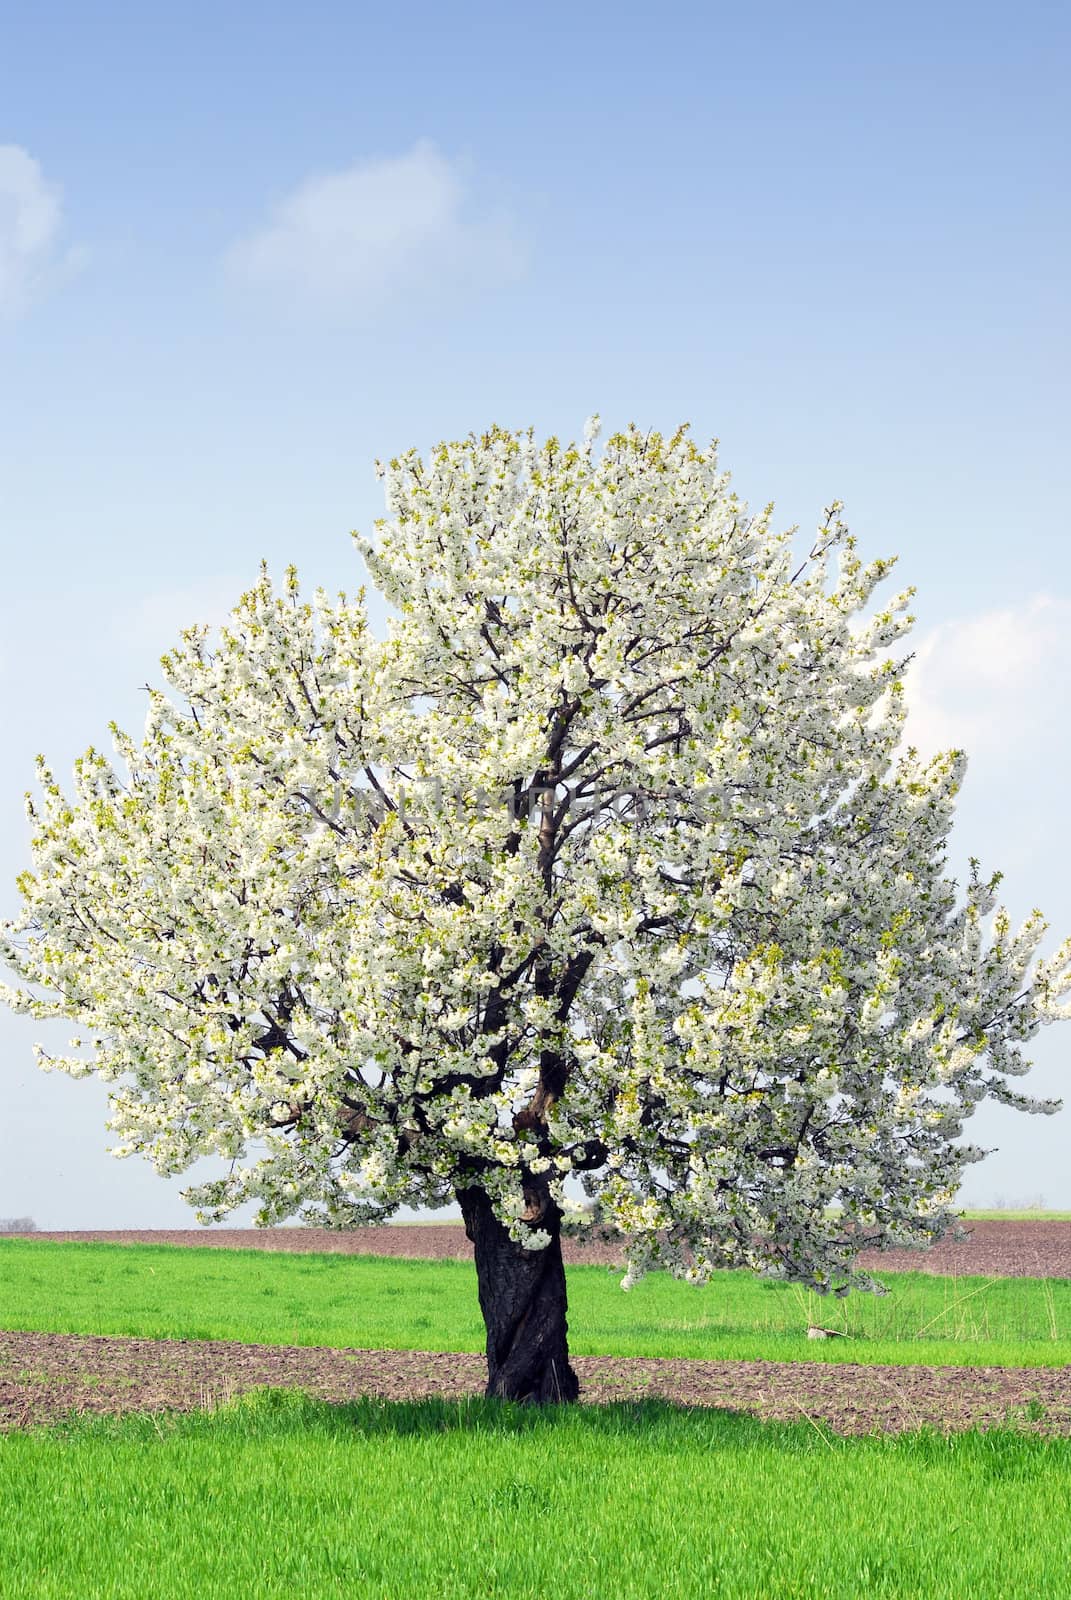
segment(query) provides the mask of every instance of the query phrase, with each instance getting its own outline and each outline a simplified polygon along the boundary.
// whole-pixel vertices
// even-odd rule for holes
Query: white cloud
[[[0,316],[16,315],[24,310],[37,293],[82,263],[82,251],[60,251],[59,243],[62,225],[61,190],[45,181],[39,164],[23,149],[14,145],[0,145]]]
[[[407,155],[358,164],[342,172],[309,178],[277,205],[266,227],[231,247],[225,260],[230,273],[245,284],[280,293],[295,305],[354,316],[375,312],[390,300],[425,296],[429,291],[476,290],[517,277],[524,269],[524,252],[507,217],[499,215],[470,219],[463,214],[464,189],[458,174],[428,140],[420,140]]]
[[[953,746],[986,760],[994,756],[1042,749],[1050,737],[1066,743],[1066,709],[1071,700],[1071,600],[1042,594],[1023,604],[939,625],[922,638],[904,681],[909,707],[905,741],[916,745],[924,756]]]

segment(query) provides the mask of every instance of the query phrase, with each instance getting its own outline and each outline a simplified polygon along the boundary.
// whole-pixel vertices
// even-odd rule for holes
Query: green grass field
[[[333,1595],[358,1600],[663,1600],[881,1596],[950,1600],[1058,1596],[1071,1563],[1071,1453],[1068,1443],[1000,1432],[943,1439],[933,1434],[846,1441],[807,1426],[766,1424],[724,1412],[687,1412],[656,1404],[540,1411],[484,1403],[328,1406],[291,1394],[263,1391],[212,1415],[79,1422],[62,1430],[0,1437],[0,1595],[6,1600],[143,1600],[325,1600]]]
[[[211,1414],[76,1419],[54,1428],[0,1435],[0,1600],[276,1600],[544,1600],[692,1600],[815,1600],[878,1596],[994,1600],[1071,1594],[1071,1442],[1004,1430],[943,1438],[929,1431],[895,1438],[842,1439],[814,1421],[785,1426],[719,1410],[686,1410],[651,1402],[540,1411],[479,1401],[330,1406],[293,1393],[261,1390]],[[483,1348],[470,1263],[13,1240],[0,1240],[0,1326],[18,1329],[448,1350]],[[626,1296],[616,1273],[589,1267],[570,1270],[572,1349],[584,1353],[1029,1364],[1065,1363],[1071,1351],[1071,1282],[888,1275],[890,1295],[829,1301],[733,1272],[700,1291],[654,1274]],[[808,1320],[855,1330],[851,1341],[807,1341]]]
[[[1015,1209],[1009,1208],[977,1209],[964,1211],[961,1214],[965,1220],[1011,1221],[1071,1221],[1071,1211],[1050,1210],[1037,1207]]]
[[[164,1246],[59,1243],[0,1239],[0,1328],[345,1347],[481,1351],[485,1340],[470,1263]],[[701,1290],[653,1273],[627,1294],[620,1289],[620,1273],[595,1266],[569,1269],[570,1343],[574,1354],[961,1365],[1061,1365],[1071,1362],[1071,1284],[1068,1280],[944,1278],[919,1274],[888,1274],[886,1296],[855,1294],[840,1301],[736,1272],[722,1274]],[[808,1323],[846,1330],[847,1339],[809,1340]]]

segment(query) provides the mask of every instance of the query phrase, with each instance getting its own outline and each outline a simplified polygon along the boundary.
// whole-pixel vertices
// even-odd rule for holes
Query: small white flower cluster
[[[851,1254],[830,1207],[876,1243],[924,1242],[946,1225],[963,1166],[981,1153],[953,1142],[982,1098],[1043,1110],[1008,1084],[1026,1070],[1021,1048],[1042,1022],[1067,1014],[1070,948],[1032,967],[1044,924],[1037,914],[1016,934],[1001,913],[984,939],[997,881],[972,878],[961,906],[942,862],[964,758],[896,756],[906,713],[894,647],[910,626],[905,593],[868,621],[863,614],[891,562],[863,564],[833,507],[802,570],[794,573],[789,538],[739,504],[711,449],[631,428],[594,453],[594,423],[578,448],[497,429],[384,467],[390,519],[360,548],[395,616],[382,642],[368,632],[362,597],[302,600],[292,571],[279,595],[265,574],[234,610],[217,645],[193,628],[167,657],[140,744],[114,729],[117,763],[88,750],[68,799],[42,763],[22,916],[3,927],[0,954],[28,987],[2,991],[18,1011],[73,1019],[96,1053],[41,1063],[110,1082],[117,1153],[146,1152],[165,1173],[212,1154],[231,1163],[227,1177],[188,1192],[207,1218],[257,1198],[264,1223],[299,1214],[340,1225],[387,1216],[402,1203],[433,1207],[479,1184],[518,1243],[545,1249],[555,1228],[591,1225],[564,1190],[571,1176],[632,1244],[627,1286],[655,1262],[699,1282],[719,1264],[743,1263],[828,1289],[852,1281]],[[458,797],[448,810],[431,802],[437,786]],[[511,808],[482,804],[488,793],[515,796]]]

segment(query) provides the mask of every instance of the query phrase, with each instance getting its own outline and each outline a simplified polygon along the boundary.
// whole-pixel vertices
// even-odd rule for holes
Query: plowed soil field
[[[349,1350],[0,1332],[0,1430],[53,1422],[73,1412],[112,1413],[212,1407],[258,1385],[299,1387],[323,1399],[342,1402],[363,1394],[394,1400],[479,1395],[487,1378],[483,1357],[474,1354]],[[1038,1431],[1071,1435],[1071,1383],[1060,1369],[894,1367],[817,1363],[732,1362],[668,1359],[575,1357],[585,1403],[659,1398],[681,1404],[717,1406],[788,1421],[805,1419],[840,1433],[897,1432],[928,1424],[944,1431],[1014,1422]]]
[[[482,1358],[470,1354],[345,1350],[0,1332],[0,1430],[46,1423],[72,1413],[207,1408],[259,1384],[301,1387],[325,1399],[344,1400],[363,1394],[392,1399],[478,1395],[486,1374]],[[715,1405],[786,1420],[801,1420],[842,1433],[893,1432],[928,1424],[946,1430],[1013,1422],[1034,1431],[1071,1435],[1071,1379],[1063,1369],[888,1367],[824,1363],[725,1362],[577,1357],[574,1362],[588,1404],[653,1396],[688,1405]],[[445,1225],[356,1230],[343,1235],[309,1229],[140,1231],[36,1234],[37,1238],[465,1258],[471,1250],[460,1227]],[[966,1242],[942,1244],[927,1253],[894,1252],[863,1260],[877,1269],[1016,1276],[1071,1276],[1071,1222],[974,1222]],[[569,1262],[617,1264],[621,1253],[609,1244],[570,1245]]]
[[[65,1241],[82,1241],[386,1255],[432,1259],[470,1259],[473,1251],[460,1224],[403,1224],[338,1232],[309,1228],[241,1229],[134,1230],[107,1232],[38,1232],[27,1237]],[[926,1251],[905,1250],[862,1254],[859,1265],[874,1271],[920,1271],[943,1275],[1071,1277],[1071,1221],[1014,1221],[971,1221],[964,1225],[969,1237],[959,1241],[946,1240]],[[594,1241],[565,1240],[563,1250],[567,1264],[623,1264],[623,1252],[619,1245]]]

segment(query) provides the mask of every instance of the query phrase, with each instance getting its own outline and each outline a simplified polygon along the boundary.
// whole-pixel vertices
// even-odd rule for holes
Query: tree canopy
[[[963,1167],[983,1153],[957,1139],[981,1099],[1049,1111],[1012,1087],[1027,1067],[1021,1049],[1071,986],[1071,944],[1039,963],[1040,912],[1015,932],[975,863],[961,895],[945,859],[964,753],[924,760],[906,743],[902,655],[911,590],[870,607],[893,561],[863,561],[833,504],[806,556],[738,501],[711,448],[629,427],[596,452],[594,422],[578,446],[497,429],[381,466],[389,515],[358,548],[391,613],[385,638],[373,635],[361,595],[302,599],[293,568],[279,593],[265,571],[217,635],[194,626],[161,661],[167,691],[152,691],[141,743],[114,728],[115,761],[90,748],[67,798],[42,760],[21,917],[3,926],[2,956],[31,988],[3,991],[15,1009],[78,1024],[71,1056],[41,1063],[111,1083],[116,1153],[144,1152],[167,1174],[205,1155],[225,1158],[227,1175],[187,1191],[206,1220],[255,1198],[264,1224],[297,1216],[343,1226],[461,1199],[526,1258],[558,1249],[559,1231],[591,1226],[585,1196],[630,1244],[629,1282],[654,1263],[700,1281],[719,1265],[746,1264],[825,1289],[865,1282],[853,1265],[859,1246],[925,1242],[947,1229]]]

